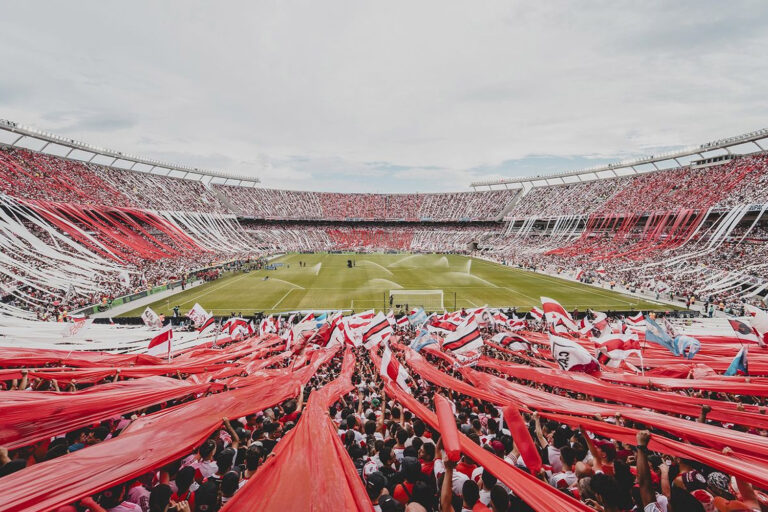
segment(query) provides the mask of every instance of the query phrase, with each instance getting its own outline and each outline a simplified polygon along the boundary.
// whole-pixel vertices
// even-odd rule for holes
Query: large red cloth
[[[77,392],[69,393],[33,393],[22,391],[14,391],[4,392],[0,404],[0,416],[2,423],[0,430],[0,446],[12,449],[32,444],[44,439],[126,413],[142,409],[159,403],[193,394],[205,392],[210,385],[204,384],[194,384],[164,377],[148,377],[140,379],[100,385]]]
[[[589,375],[568,373],[558,369],[548,369],[536,368],[499,361],[495,359],[483,357],[478,364],[504,373],[510,376],[586,394],[591,396],[641,407],[651,407],[658,411],[694,417],[698,416],[702,405],[709,405],[712,409],[707,417],[720,421],[737,423],[756,428],[768,429],[768,417],[758,412],[758,408],[754,406],[745,406],[751,410],[737,411],[737,404],[716,400],[708,400],[649,390],[609,384]],[[745,384],[742,393],[749,394],[749,384]],[[696,389],[696,381],[690,381],[690,387]]]
[[[350,377],[354,367],[354,357],[351,352],[346,352],[341,374],[338,378],[318,391],[312,393],[297,425],[275,447],[273,454],[223,508],[222,512],[253,510],[282,512],[296,510],[324,512],[329,511],[372,511],[373,507],[354,465],[347,453],[327,413],[327,407],[353,388]]]
[[[307,366],[298,371],[249,386],[211,396],[141,418],[128,427],[120,436],[52,460],[34,465],[5,477],[0,488],[0,512],[13,511],[43,512],[72,502],[143,474],[191,452],[219,427],[223,417],[236,418],[262,410],[296,395],[301,384],[305,383],[316,371],[316,366]]]
[[[537,474],[542,466],[542,462],[541,457],[528,429],[527,425],[522,418],[519,409],[513,405],[509,405],[503,408],[504,419],[512,435],[515,444],[522,457],[526,467],[530,470],[532,474]]]
[[[440,394],[434,396],[435,409],[439,424],[439,429],[443,443],[443,447],[450,460],[456,462],[460,459],[461,453],[458,435],[458,430],[456,424],[456,420],[448,400]]]
[[[626,417],[653,427],[661,429],[701,445],[719,449],[729,446],[742,457],[768,463],[768,439],[760,436],[675,418],[662,414],[622,405],[591,402],[573,399],[505,380],[496,376],[466,368],[460,370],[462,374],[471,384],[458,380],[438,370],[421,357],[414,357],[408,353],[408,360],[416,372],[425,379],[439,386],[459,391],[464,394],[500,405],[513,404],[522,409],[588,416],[600,415],[607,417],[620,413]]]
[[[571,512],[576,511],[591,512],[593,509],[554,488],[546,483],[499,458],[482,448],[465,435],[460,433],[459,438],[462,450],[474,461],[482,466],[506,485],[518,496],[535,510],[541,512]],[[433,428],[438,429],[438,421],[436,415],[411,396],[395,386],[387,385],[387,394],[392,397]]]

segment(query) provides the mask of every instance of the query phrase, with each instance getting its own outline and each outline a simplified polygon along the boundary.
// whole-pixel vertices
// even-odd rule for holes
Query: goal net
[[[443,290],[412,290],[400,289],[398,290],[390,290],[389,295],[390,307],[404,310],[406,309],[411,310],[417,307],[421,307],[426,311],[444,311]]]

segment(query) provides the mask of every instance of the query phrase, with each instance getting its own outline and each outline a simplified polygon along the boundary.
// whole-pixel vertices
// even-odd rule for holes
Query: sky
[[[121,152],[257,177],[268,187],[306,190],[363,192],[466,191],[472,181],[578,169],[700,143],[768,127],[768,2],[762,1],[538,1],[234,1],[20,1],[0,0],[0,117]]]

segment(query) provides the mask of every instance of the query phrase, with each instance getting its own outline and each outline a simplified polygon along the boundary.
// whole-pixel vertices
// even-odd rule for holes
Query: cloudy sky
[[[185,164],[259,176],[266,186],[300,189],[392,192],[465,190],[472,180],[575,169],[729,136],[768,126],[768,2],[650,1],[523,2],[519,1],[217,1],[0,1],[0,117],[113,149]]]

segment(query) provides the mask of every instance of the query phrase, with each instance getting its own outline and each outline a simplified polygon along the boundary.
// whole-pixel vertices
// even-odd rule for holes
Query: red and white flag
[[[625,322],[629,325],[638,327],[645,325],[645,319],[643,314],[640,312],[634,315],[626,317]]]
[[[758,335],[758,344],[762,347],[768,344],[768,313],[759,308],[756,307],[749,304],[745,304],[745,308],[747,315],[747,319],[749,323]]]
[[[553,299],[546,297],[541,297],[542,307],[546,320],[554,326],[561,324],[565,326],[568,330],[573,331],[578,330],[576,324],[568,312],[563,307],[560,303]]]
[[[633,354],[641,356],[639,339],[637,334],[611,334],[599,338],[593,339],[596,347],[596,353],[598,361],[608,367],[613,368],[619,367],[622,361]]]
[[[269,317],[263,319],[260,323],[260,334],[263,335],[269,333],[278,333],[278,324],[279,320],[274,318],[270,314]]]
[[[473,316],[468,316],[466,321],[459,325],[456,330],[448,334],[444,339],[442,347],[444,351],[450,350],[454,352],[461,352],[476,351],[483,346],[483,341],[476,321]]]
[[[553,358],[563,370],[590,373],[595,373],[599,371],[600,366],[597,360],[584,348],[576,342],[551,334],[550,333],[551,353]]]
[[[408,326],[410,322],[409,323],[408,317],[404,315],[400,318],[396,320],[396,323],[397,327],[403,329]]]
[[[252,324],[240,317],[234,317],[227,320],[222,326],[222,331],[226,331],[232,340],[243,339],[254,334],[254,330]]]
[[[368,310],[368,311],[361,313],[349,316],[348,319],[347,325],[354,330],[355,329],[360,329],[369,325],[374,318],[374,310]],[[378,313],[383,317],[383,313]]]
[[[172,328],[169,324],[169,326],[152,339],[149,344],[146,352],[148,355],[170,357],[173,334]]]
[[[385,344],[381,359],[380,374],[386,379],[390,379],[395,382],[404,390],[409,393],[412,393],[407,383],[410,377],[405,369],[393,355],[388,345]]]
[[[186,315],[192,322],[195,328],[199,328],[202,324],[206,322],[210,316],[197,302]]]
[[[531,316],[537,320],[541,320],[544,316],[544,313],[540,308],[533,306],[530,311]]]
[[[386,317],[383,313],[379,312],[370,322],[365,331],[362,337],[362,342],[366,349],[369,349],[379,344],[388,340],[392,333],[392,329]]]
[[[198,333],[202,333],[204,332],[208,329],[215,324],[215,318],[213,315],[209,315],[197,328]]]
[[[162,327],[163,322],[163,318],[159,315],[154,312],[150,307],[147,307],[142,314],[141,317],[143,321],[146,326],[154,329],[158,329]]]
[[[519,335],[507,332],[502,332],[495,335],[491,340],[493,342],[497,344],[507,346],[508,349],[515,351],[521,351],[526,352],[530,347],[528,340]]]

